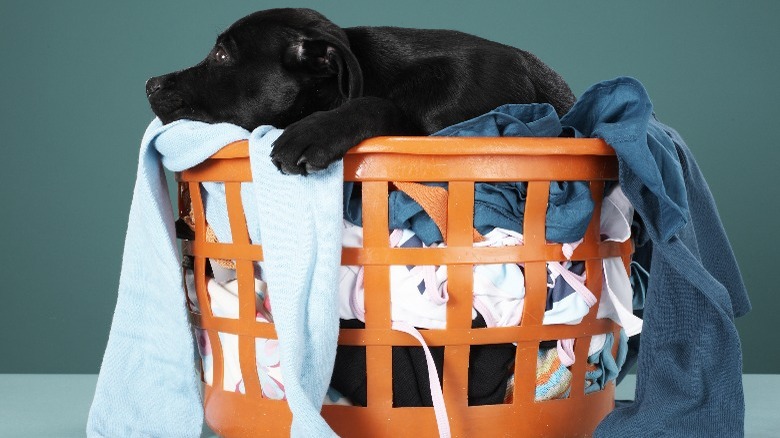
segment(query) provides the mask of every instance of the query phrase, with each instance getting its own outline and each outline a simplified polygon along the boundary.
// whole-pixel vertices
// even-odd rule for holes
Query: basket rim
[[[451,156],[474,155],[509,155],[540,156],[545,155],[594,156],[614,156],[616,151],[603,140],[595,138],[526,137],[443,137],[421,136],[391,136],[370,138],[349,150],[346,155],[379,154],[422,155],[446,155]],[[249,157],[248,140],[241,140],[229,144],[211,156],[212,159],[232,159]]]

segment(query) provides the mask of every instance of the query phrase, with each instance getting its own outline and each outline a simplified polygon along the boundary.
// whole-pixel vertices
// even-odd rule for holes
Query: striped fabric
[[[556,399],[568,397],[571,387],[572,374],[567,367],[563,366],[559,358],[557,350],[554,348],[544,350],[540,349],[537,358],[536,384],[535,399],[537,401]]]
[[[540,349],[537,354],[536,388],[535,393],[535,400],[540,401],[567,398],[570,392],[571,386],[572,375],[569,369],[561,363],[556,347],[548,349]],[[513,403],[514,375],[509,377],[504,403]]]

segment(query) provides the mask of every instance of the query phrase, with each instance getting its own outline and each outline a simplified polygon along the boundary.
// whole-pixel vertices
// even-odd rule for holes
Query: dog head
[[[153,111],[165,124],[182,118],[212,123],[229,122],[251,130],[260,125],[267,124],[282,128],[316,111],[335,108],[350,98],[359,97],[362,93],[362,74],[357,60],[349,48],[349,42],[343,30],[315,11],[307,9],[274,9],[254,13],[239,20],[218,36],[215,46],[203,61],[190,68],[149,79],[146,84],[146,93]]]

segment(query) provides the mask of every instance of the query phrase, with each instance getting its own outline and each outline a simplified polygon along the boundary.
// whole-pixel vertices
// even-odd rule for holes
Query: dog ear
[[[347,44],[332,36],[325,34],[319,34],[312,38],[308,38],[293,44],[289,53],[296,63],[314,75],[323,77],[337,75],[339,90],[343,97],[350,99],[362,96],[363,77],[359,63]]]

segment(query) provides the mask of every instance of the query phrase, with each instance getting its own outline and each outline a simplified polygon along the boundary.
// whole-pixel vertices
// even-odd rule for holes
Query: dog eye
[[[229,59],[229,55],[227,53],[224,49],[220,47],[215,50],[214,54],[214,58],[216,62],[220,64],[225,62]]]

